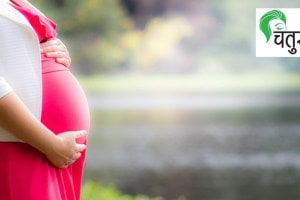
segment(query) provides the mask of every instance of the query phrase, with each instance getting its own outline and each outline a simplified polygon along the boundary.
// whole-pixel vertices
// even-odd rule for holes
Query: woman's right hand
[[[87,145],[83,144],[76,143],[76,139],[78,138],[85,137],[87,133],[85,132],[87,131],[70,131],[68,132],[64,132],[57,135],[57,142],[51,146],[53,147],[48,151],[50,152],[45,153],[50,163],[56,167],[61,168],[65,168],[74,163],[81,156],[81,152],[85,150]]]
[[[64,132],[58,135],[56,135],[40,122],[40,120],[34,116],[28,108],[14,92],[10,92],[0,98],[0,127],[4,129],[12,134],[19,139],[35,148],[47,156],[48,160],[56,167],[61,168],[65,168],[69,165],[73,163],[81,156],[81,152],[86,149],[86,144],[79,144],[76,140],[77,138],[86,137],[87,133],[86,131],[74,131]]]

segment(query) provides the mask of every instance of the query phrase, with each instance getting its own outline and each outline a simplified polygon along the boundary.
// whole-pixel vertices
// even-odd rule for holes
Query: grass
[[[163,198],[159,197],[150,197],[143,195],[137,195],[135,196],[126,194],[122,194],[116,187],[112,186],[103,186],[100,184],[95,182],[89,181],[84,184],[82,194],[82,200],[163,200]]]

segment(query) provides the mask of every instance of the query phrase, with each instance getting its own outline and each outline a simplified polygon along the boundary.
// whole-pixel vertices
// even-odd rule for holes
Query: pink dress
[[[29,145],[24,143],[12,142],[0,142],[0,156],[1,160],[0,167],[0,200],[80,200],[85,156],[85,152],[82,153],[82,157],[72,165],[65,169],[58,169],[51,165],[43,154]],[[42,54],[42,68],[43,90],[42,115],[42,122],[51,130],[56,134],[66,131],[77,130],[89,130],[90,120],[89,109],[85,95],[77,80],[65,66],[56,62],[55,59],[49,58]],[[18,0],[14,7],[18,10],[30,21],[41,43],[57,36],[55,23],[38,13],[21,0]],[[86,138],[82,138],[80,143],[86,143]]]

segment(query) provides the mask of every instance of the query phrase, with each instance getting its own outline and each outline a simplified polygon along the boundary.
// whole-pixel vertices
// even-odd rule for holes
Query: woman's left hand
[[[56,62],[57,62],[66,66],[66,67],[70,67],[71,63],[71,59],[68,51],[66,47],[61,40],[60,40],[56,38],[54,39],[52,39],[43,43],[42,42],[40,46],[41,50],[41,53],[43,53],[47,56],[45,57],[54,58],[55,58]]]

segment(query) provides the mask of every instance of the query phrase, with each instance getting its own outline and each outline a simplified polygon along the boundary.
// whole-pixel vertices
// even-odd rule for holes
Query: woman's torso
[[[42,122],[55,133],[73,130],[88,130],[90,121],[88,104],[84,93],[79,83],[70,71],[62,64],[56,62],[55,58],[49,58],[43,53],[41,53],[43,88],[42,113]],[[38,11],[25,1],[21,0],[13,0],[15,4],[15,8],[21,12],[29,21],[36,33],[40,43],[53,39],[57,37],[56,24]]]

